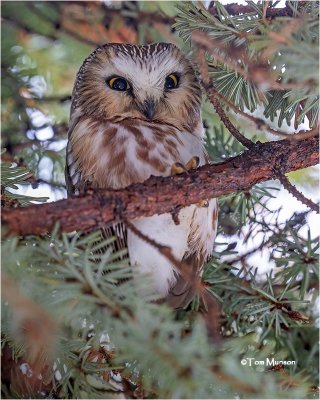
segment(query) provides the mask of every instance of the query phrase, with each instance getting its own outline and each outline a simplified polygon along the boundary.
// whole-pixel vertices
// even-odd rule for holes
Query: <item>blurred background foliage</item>
[[[204,306],[196,298],[188,310],[181,310],[173,317],[166,307],[150,304],[139,298],[139,289],[128,284],[120,288],[113,283],[131,277],[126,263],[116,264],[117,255],[109,254],[98,263],[90,251],[96,251],[96,236],[81,237],[54,233],[41,238],[34,237],[5,240],[2,254],[6,271],[22,291],[62,322],[56,346],[55,373],[41,372],[46,380],[34,386],[39,397],[79,398],[112,398],[124,393],[127,397],[272,398],[294,398],[317,397],[317,313],[318,245],[316,216],[282,190],[276,180],[220,199],[219,233],[216,242],[214,257],[205,267],[204,278],[209,290],[222,307],[221,330],[223,336],[230,339],[214,348],[207,340],[203,323],[199,318]],[[243,17],[231,17],[217,1],[219,18],[213,17],[201,2],[193,3],[168,1],[90,2],[27,1],[21,2],[2,1],[1,117],[2,121],[2,207],[26,206],[32,202],[52,201],[66,197],[64,170],[71,93],[76,74],[83,61],[97,45],[112,42],[144,44],[161,41],[176,43],[191,58],[194,52],[189,40],[192,31],[199,28],[214,38],[221,37],[230,44],[237,38],[234,33],[253,29],[257,34],[249,47],[252,53],[271,49],[270,31],[280,32],[288,20],[275,19],[268,24],[262,19],[263,3],[249,2],[255,11]],[[237,74],[227,65],[207,54],[209,70],[218,91],[234,104],[267,120],[270,126],[293,131],[295,125],[306,129],[317,121],[318,110],[318,86],[308,89],[299,96],[296,92],[263,91]],[[301,80],[317,79],[318,9],[307,1],[299,11],[295,2],[288,2],[295,16],[303,12],[307,19],[294,37],[289,50],[285,43],[280,43],[283,56],[290,67],[283,75],[285,83],[294,76]],[[7,367],[3,374],[3,394],[5,398],[28,397],[32,391],[22,367],[27,351],[13,310],[9,311],[6,302],[3,313],[2,351]],[[245,149],[222,125],[211,104],[206,101],[203,110],[207,149],[214,163],[241,153]],[[242,368],[240,358],[251,357],[261,360],[268,356],[297,361],[297,366],[270,371],[266,380],[261,368]],[[289,178],[316,200],[318,168],[313,167],[289,174]],[[227,110],[230,120],[251,139],[265,141],[277,139]],[[102,301],[110,305],[110,298],[124,310],[118,317],[100,307]],[[92,292],[82,292],[82,283],[93,288]],[[283,66],[280,58],[274,61],[278,72]],[[132,311],[138,320],[130,318]],[[74,297],[79,303],[74,307]]]

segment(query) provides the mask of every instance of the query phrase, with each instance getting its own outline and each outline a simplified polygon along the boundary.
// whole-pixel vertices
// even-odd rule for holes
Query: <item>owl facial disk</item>
[[[115,120],[122,119],[142,119],[155,121],[159,123],[170,124],[181,130],[186,129],[192,131],[199,120],[201,109],[201,88],[195,72],[190,62],[176,46],[164,43],[155,43],[155,44],[140,46],[120,44],[107,44],[100,47],[91,54],[84,62],[78,73],[73,96],[73,109],[80,108],[82,113],[101,119]]]

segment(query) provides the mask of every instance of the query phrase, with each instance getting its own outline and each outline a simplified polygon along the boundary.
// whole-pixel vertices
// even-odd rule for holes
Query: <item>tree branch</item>
[[[318,213],[319,213],[319,204],[314,203],[311,199],[308,198],[295,187],[284,174],[279,174],[278,178],[286,190],[290,193],[298,200],[303,204],[304,204],[312,210]]]
[[[230,133],[244,146],[248,148],[252,147],[255,144],[251,140],[245,137],[234,125],[227,116],[222,107],[219,101],[217,96],[211,91],[207,91],[207,95],[215,110],[219,116],[221,120]]]
[[[224,111],[219,100],[224,97],[216,90],[214,88],[211,81],[205,56],[204,50],[199,49],[197,53],[197,59],[200,73],[202,78],[201,82],[206,91],[208,97],[224,125],[235,138],[245,147],[250,148],[254,145],[254,142],[244,136],[234,125],[230,120]],[[278,178],[287,190],[300,201],[314,211],[319,212],[319,206],[307,198],[292,185],[280,169],[274,171],[278,174]],[[295,140],[301,140],[308,137],[315,137],[318,133],[318,128],[312,130],[287,136],[295,137]],[[258,125],[259,120],[246,114],[241,111],[242,115],[247,115],[247,117]],[[234,111],[234,105],[226,100],[228,104]],[[281,132],[282,136],[287,134]]]
[[[311,130],[303,130],[296,133],[289,133],[279,130],[275,129],[271,127],[262,119],[246,113],[237,107],[218,92],[212,85],[208,85],[206,88],[207,95],[210,99],[210,96],[214,96],[218,99],[225,103],[232,111],[255,124],[256,129],[263,131],[266,131],[276,136],[290,140],[304,140],[304,139],[316,136],[319,134],[319,130],[317,126]]]
[[[69,232],[76,230],[83,231],[90,231],[120,221],[124,218],[128,220],[167,212],[174,213],[178,208],[197,203],[205,199],[212,198],[242,190],[247,190],[255,184],[278,177],[275,172],[280,168],[284,173],[318,164],[318,150],[319,142],[318,138],[311,138],[294,143],[286,140],[262,144],[258,143],[239,156],[229,159],[222,163],[213,165],[206,165],[194,171],[172,177],[151,177],[145,183],[131,185],[127,188],[119,190],[104,189],[98,190],[88,190],[86,195],[46,204],[2,211],[2,222],[7,225],[8,232],[21,235],[46,233],[53,229],[54,225],[59,222],[62,230]]]
[[[232,16],[243,14],[253,13],[257,14],[257,10],[250,5],[240,5],[235,3],[224,5],[224,6],[227,11],[229,15],[234,15]],[[293,12],[287,4],[284,8],[268,8],[265,13],[265,17],[270,18],[280,17],[287,16],[293,16]],[[219,16],[219,13],[214,5],[214,1],[212,1],[209,6],[209,11],[213,16]]]
[[[201,77],[201,82],[211,103],[225,126],[234,137],[244,146],[248,148],[252,147],[255,144],[251,140],[242,135],[240,131],[235,127],[227,116],[222,107],[219,101],[219,93],[215,90],[213,88],[211,81],[205,56],[204,50],[199,49],[197,52],[197,56],[196,59],[198,64],[199,70]]]
[[[234,71],[241,75],[244,79],[253,83],[259,88],[264,91],[267,89],[286,90],[302,88],[312,88],[316,83],[311,80],[300,82],[295,81],[286,83],[279,81],[280,77],[277,72],[273,71],[267,59],[260,58],[254,59],[248,56],[248,51],[244,44],[237,47],[231,43],[228,45],[221,40],[208,37],[206,33],[199,31],[193,31],[191,36],[193,44],[199,49],[207,51],[219,62],[226,65]],[[297,30],[301,21],[293,21],[295,22],[292,26],[292,30]]]

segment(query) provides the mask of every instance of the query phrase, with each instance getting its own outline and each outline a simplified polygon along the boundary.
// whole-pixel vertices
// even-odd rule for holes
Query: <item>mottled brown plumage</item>
[[[207,159],[203,141],[203,128],[201,118],[201,88],[191,63],[175,45],[164,43],[143,46],[110,44],[99,47],[86,59],[80,69],[74,86],[67,153],[66,177],[69,194],[81,193],[87,185],[94,187],[122,188],[136,182],[142,182],[151,176],[169,176],[172,172],[172,166],[178,163],[190,167],[189,160],[196,155],[201,166]],[[176,258],[187,262],[196,275],[202,273],[203,263],[211,253],[217,225],[217,206],[214,198],[204,206],[195,205],[184,208],[179,213],[179,225],[175,224],[170,214],[157,215],[132,221],[136,228],[160,244],[170,246]],[[118,233],[117,248],[128,247],[130,262],[137,277],[141,272],[151,276],[151,287],[146,289],[167,300],[174,308],[183,307],[189,303],[194,294],[189,282],[185,282],[164,256],[121,225],[106,228],[107,234]]]

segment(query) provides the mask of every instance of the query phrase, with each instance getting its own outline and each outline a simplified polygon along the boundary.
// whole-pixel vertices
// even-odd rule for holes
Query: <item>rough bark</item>
[[[194,171],[173,177],[152,177],[142,184],[135,184],[121,190],[101,190],[89,191],[83,196],[46,204],[7,210],[2,210],[2,220],[6,227],[8,233],[24,235],[50,232],[58,221],[62,230],[68,232],[76,230],[81,231],[89,231],[119,221],[123,218],[128,220],[150,215],[168,212],[176,215],[179,208],[197,203],[204,199],[216,197],[238,191],[250,189],[254,184],[276,178],[279,172],[284,173],[318,164],[318,158],[319,138],[311,138],[298,142],[294,142],[285,140],[260,144],[256,144],[242,154],[219,164],[206,165]]]

